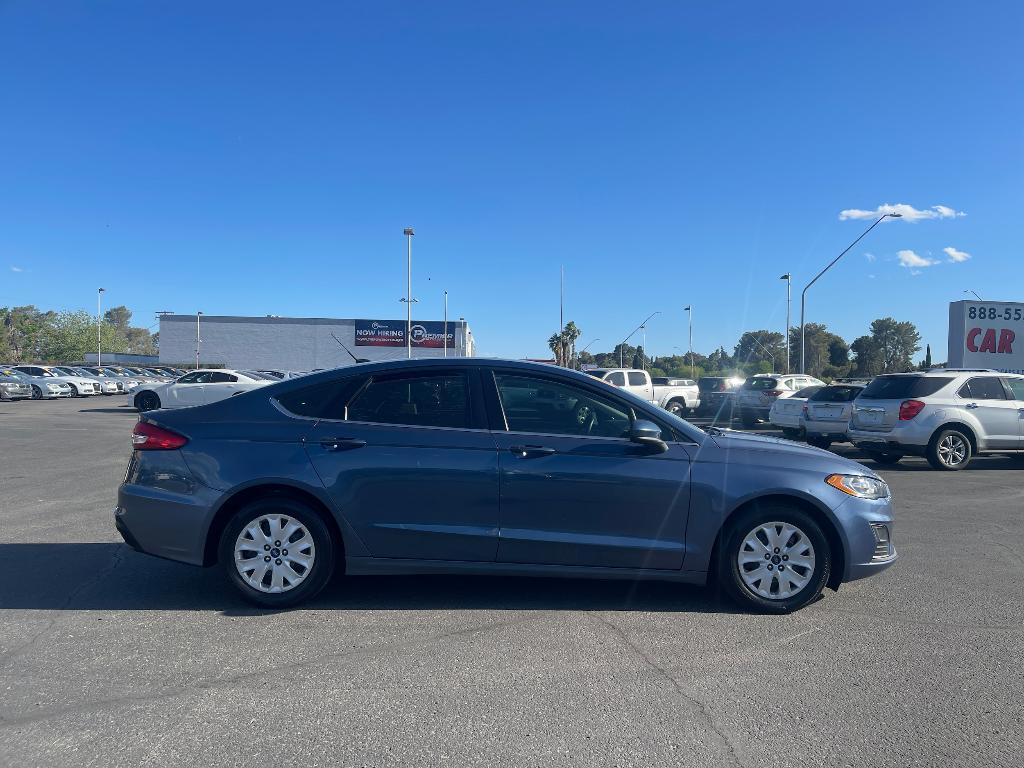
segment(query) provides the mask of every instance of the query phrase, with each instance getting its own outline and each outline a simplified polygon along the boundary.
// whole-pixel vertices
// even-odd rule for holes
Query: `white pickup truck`
[[[635,369],[612,368],[585,370],[586,373],[614,386],[624,389],[681,417],[688,412],[696,410],[700,406],[699,391],[696,382],[688,379],[667,378],[657,380],[664,383],[654,383],[647,371]]]

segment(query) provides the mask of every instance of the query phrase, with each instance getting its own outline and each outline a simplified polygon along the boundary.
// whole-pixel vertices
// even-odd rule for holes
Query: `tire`
[[[718,559],[718,580],[725,592],[742,607],[761,613],[783,614],[798,610],[818,598],[831,576],[832,554],[828,540],[819,525],[811,515],[799,508],[780,503],[753,506],[730,519],[722,533]],[[774,531],[775,536],[785,535],[787,525],[792,532],[787,540],[788,548],[768,533]],[[796,568],[789,558],[796,560],[798,551],[802,562]],[[787,564],[790,571],[780,578],[779,566],[786,570]],[[762,553],[768,556],[762,565]],[[740,566],[741,556],[746,561]]]
[[[227,580],[249,603],[268,608],[286,608],[312,598],[330,581],[334,568],[334,543],[328,529],[320,515],[305,503],[294,499],[270,497],[246,504],[231,517],[221,536],[218,549],[219,563]],[[288,540],[282,533],[297,525],[298,529],[289,535],[303,548],[286,555]],[[237,567],[236,551],[242,556],[253,553],[242,562],[256,561],[252,569]],[[304,572],[298,555],[303,555],[310,564]],[[255,542],[250,548],[248,541]]]
[[[758,420],[754,415],[746,412],[741,412],[741,419],[742,425],[746,428],[752,428],[756,426]]]
[[[900,453],[872,451],[865,451],[866,456],[876,463],[881,465],[890,466],[898,464],[903,457]]]
[[[810,445],[824,450],[828,450],[831,444],[831,441],[825,438],[808,436],[805,441]]]
[[[682,419],[688,410],[686,405],[685,400],[675,399],[669,402],[666,407],[667,411]]]
[[[32,387],[32,400],[39,400],[43,399],[42,392],[40,388],[34,385]]]
[[[783,427],[782,430],[784,436],[789,439],[796,440],[802,439],[804,435],[802,430],[797,428],[793,428]]]
[[[82,397],[78,389],[74,384],[70,384],[71,392],[71,397],[75,398]]]
[[[161,405],[159,397],[156,393],[148,391],[144,391],[135,396],[134,403],[138,411],[145,412],[159,409]]]
[[[932,438],[926,451],[926,458],[933,469],[948,471],[957,471],[966,467],[972,459],[973,451],[970,440],[964,432],[954,429],[945,429],[936,433]]]

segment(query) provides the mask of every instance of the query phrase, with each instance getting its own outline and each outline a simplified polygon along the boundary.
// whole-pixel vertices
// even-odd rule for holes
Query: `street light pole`
[[[576,364],[577,371],[580,367],[579,361],[582,354],[586,352],[589,347],[601,339],[595,338],[586,344],[583,349],[578,351],[576,356],[577,366]]]
[[[692,306],[690,305],[683,308],[688,314],[688,331],[689,341],[688,345],[691,371],[691,379],[695,378],[695,373],[693,360],[692,337]]]
[[[448,315],[448,292],[446,289],[444,292],[444,357],[447,358],[447,337],[448,323],[447,319]]]
[[[759,342],[755,336],[751,335],[750,337],[753,342],[763,351],[771,358],[772,364],[772,373],[775,374],[775,357],[764,345]]]
[[[804,288],[801,295],[801,351],[800,370],[801,374],[805,374],[805,300],[808,289],[846,254],[850,250],[873,229],[886,218],[902,218],[902,213],[886,213],[881,216],[810,281]]]
[[[97,292],[97,367],[100,367],[102,363],[101,358],[101,324],[102,320],[101,299],[105,289],[100,287]]]
[[[411,305],[413,301],[411,294],[411,255],[412,237],[415,235],[413,227],[406,227],[403,232],[407,239],[407,298],[404,300],[407,304],[407,317],[406,336],[407,358],[411,358]]]
[[[979,301],[984,301],[984,300],[976,291],[969,289],[963,291],[966,295],[966,293],[970,293],[974,295]]]
[[[620,343],[620,368],[623,367],[623,345],[638,331],[645,327],[646,323],[652,318],[660,313],[660,311],[656,311],[650,315]]]
[[[789,374],[791,369],[790,354],[791,294],[792,274],[788,272],[778,279],[787,280],[787,301],[786,324],[786,364],[785,373]]]
[[[197,311],[196,336],[196,370],[200,369],[200,320],[202,313],[201,311]]]

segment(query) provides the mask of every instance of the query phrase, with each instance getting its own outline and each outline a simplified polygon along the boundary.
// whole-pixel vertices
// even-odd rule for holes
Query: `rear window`
[[[778,380],[773,378],[757,377],[752,377],[747,380],[744,386],[748,389],[758,391],[764,391],[776,389],[778,386]]]
[[[952,381],[952,377],[930,376],[879,376],[870,383],[860,394],[861,398],[882,400],[926,397],[934,394]]]
[[[817,392],[813,393],[809,400],[816,402],[832,402],[839,403],[852,402],[861,392],[863,388],[858,386],[838,385],[817,388]]]
[[[794,393],[793,398],[809,398],[816,393],[823,389],[823,385],[814,385],[812,386],[806,387]]]
[[[670,384],[670,379],[665,377],[652,377],[652,383],[659,386],[666,385]]]

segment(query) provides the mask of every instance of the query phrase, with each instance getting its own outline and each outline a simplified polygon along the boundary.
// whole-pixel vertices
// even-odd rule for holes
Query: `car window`
[[[1014,399],[1024,401],[1024,379],[1018,378],[1008,378],[1004,380],[1012,392]]]
[[[818,387],[817,390],[809,399],[815,402],[822,402],[839,403],[852,402],[862,390],[860,386],[842,385],[835,385],[831,386]]]
[[[194,372],[186,375],[178,379],[177,383],[182,384],[196,383],[198,381],[200,374],[199,372]]]
[[[1006,394],[1000,378],[992,376],[985,377],[974,377],[964,384],[958,392],[959,397],[975,400],[1006,400]]]
[[[663,377],[652,377],[652,384],[660,386],[669,385],[671,382],[669,378]]]
[[[237,382],[239,377],[222,372],[214,372],[209,374],[208,383],[222,383]]]
[[[750,377],[744,386],[750,390],[761,391],[774,390],[778,385],[778,380],[773,378],[759,377]]]
[[[496,373],[495,380],[510,431],[550,434],[620,438],[627,437],[633,416],[632,408],[576,386],[533,376]]]
[[[641,372],[629,371],[628,376],[629,386],[643,386],[647,384],[647,377]]]
[[[884,375],[876,378],[861,392],[860,397],[866,399],[899,399],[927,397],[934,394],[952,381],[952,377],[930,376]]]
[[[823,388],[819,385],[812,385],[799,390],[791,397],[798,398],[809,398]]]
[[[609,374],[605,381],[616,386],[625,386],[625,376],[623,372],[614,372]]]
[[[398,375],[375,377],[357,393],[347,406],[347,418],[352,421],[418,426],[464,428],[469,426],[469,414],[466,376],[461,372],[449,373],[428,373],[413,375]]]

